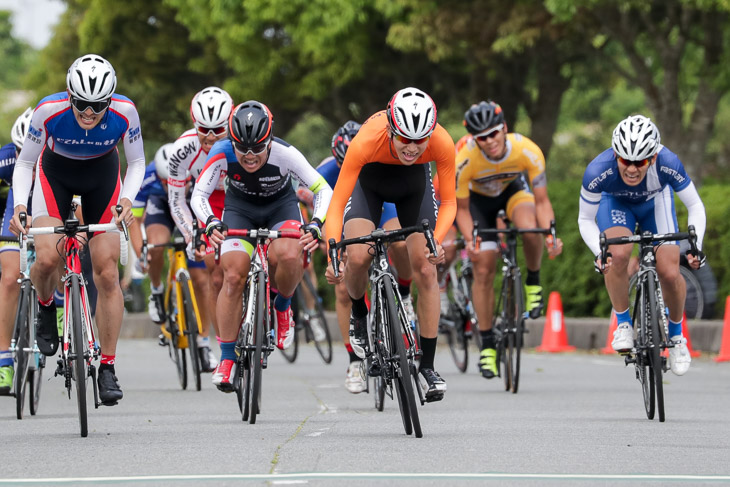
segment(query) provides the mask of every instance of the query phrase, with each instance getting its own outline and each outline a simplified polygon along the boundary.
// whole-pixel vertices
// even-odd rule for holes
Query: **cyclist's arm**
[[[599,209],[600,195],[597,202],[590,202],[583,198],[583,192],[582,190],[579,206],[579,213],[578,222],[581,235],[585,243],[590,249],[594,256],[600,255],[600,246],[599,241],[600,231],[595,219]]]
[[[467,243],[471,243],[474,224],[469,207],[470,198],[457,198],[456,223],[459,230],[464,237],[464,239]]]
[[[688,208],[688,225],[694,225],[697,236],[697,247],[701,251],[706,225],[706,215],[704,206],[696,189],[694,183],[690,183],[685,189],[677,192],[677,195],[683,203]]]
[[[332,198],[333,191],[322,175],[313,168],[302,154],[292,146],[286,147],[286,161],[287,169],[299,180],[301,184],[307,188],[314,194],[312,219],[316,218],[321,222],[325,222],[328,207]]]
[[[203,222],[208,222],[208,218],[214,215],[211,207],[209,201],[210,196],[216,188],[223,169],[227,164],[227,160],[224,153],[218,153],[213,157],[209,157],[205,167],[198,178],[191,197],[191,206],[196,217]]]
[[[434,236],[437,242],[443,242],[447,233],[452,226],[456,215],[457,202],[456,204],[455,150],[453,141],[448,133],[444,128],[438,125],[428,145],[433,146],[436,163],[436,168],[439,179],[439,185],[441,201],[434,231]]]
[[[44,146],[45,146],[48,136],[45,125],[43,122],[47,116],[53,112],[52,104],[45,105],[41,104],[35,109],[29,126],[34,129],[28,133],[21,151],[17,158],[13,176],[14,205],[16,208],[21,205],[27,209],[27,205],[33,181],[33,170]]]
[[[362,167],[367,162],[362,158],[358,158],[358,153],[352,149],[356,147],[353,139],[353,145],[348,149],[337,183],[333,192],[332,198],[326,212],[325,233],[336,241],[341,240],[343,221],[344,208],[353,191]]]
[[[551,221],[555,220],[554,212],[549,198],[546,186],[541,187],[534,187],[533,192],[535,200],[537,223],[539,228],[549,228]]]
[[[190,166],[189,157],[196,154],[196,145],[192,138],[198,135],[191,137],[183,136],[177,139],[171,151],[172,155],[169,159],[168,173],[168,202],[171,215],[176,225],[184,237],[186,242],[190,242],[193,237],[193,216],[189,208],[186,200],[187,188],[187,170],[186,168]],[[199,157],[203,157],[202,150]]]
[[[144,179],[145,169],[145,158],[140,126],[139,116],[134,105],[130,104],[130,106],[123,114],[127,119],[129,123],[128,128],[123,138],[124,142],[124,150],[127,161],[127,168],[120,196],[120,200],[127,199],[131,205],[141,186]]]

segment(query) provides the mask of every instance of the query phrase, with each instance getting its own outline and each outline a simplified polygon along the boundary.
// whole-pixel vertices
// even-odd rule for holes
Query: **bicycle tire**
[[[304,317],[304,311],[306,307],[302,293],[297,285],[292,301],[292,312],[295,322],[293,343],[287,349],[280,349],[281,353],[289,363],[293,363],[296,359],[298,355],[299,345],[299,330],[302,325],[303,327]]]
[[[470,275],[460,277],[460,282],[463,280],[462,286],[464,290],[467,301],[466,305],[468,314],[472,327],[472,336],[478,351],[482,351],[482,345],[480,332],[473,304],[473,295],[472,291],[473,277]]]
[[[196,391],[201,391],[201,367],[199,349],[197,342],[197,338],[199,333],[199,327],[195,312],[195,308],[193,304],[193,298],[192,283],[189,278],[185,273],[181,273],[178,278],[179,283],[182,295],[184,318],[185,327],[186,327],[185,333],[187,336],[188,349],[190,360],[191,370]]]
[[[705,302],[704,292],[700,283],[691,270],[681,265],[679,266],[680,274],[684,279],[686,287],[686,293],[684,307],[687,319],[702,319],[704,311],[704,300]],[[635,274],[630,277],[629,285],[630,293],[635,289],[638,275],[639,274]]]
[[[525,309],[522,282],[519,274],[515,277],[514,296],[514,314],[515,318],[514,337],[513,341],[514,345],[514,350],[512,368],[512,378],[511,389],[514,394],[518,392],[521,361],[521,350],[523,345],[524,329],[524,315]]]
[[[659,312],[665,312],[657,308],[658,304],[656,297],[657,290],[655,281],[650,277],[647,281],[649,303],[648,312],[651,336],[650,361],[654,385],[656,400],[656,408],[660,422],[664,422],[665,418],[663,388],[663,359],[661,355],[662,336],[659,326]]]
[[[408,415],[413,428],[413,432],[418,439],[423,436],[420,423],[410,367],[403,338],[405,332],[404,327],[410,327],[410,323],[401,323],[396,305],[394,291],[394,284],[388,275],[383,278],[384,295],[387,307],[387,312],[390,328],[391,339],[395,346],[395,351],[398,358],[398,369],[394,377],[396,381],[400,399],[400,393],[405,392],[406,399],[407,403],[404,404],[407,414],[403,416],[405,422]]]
[[[71,275],[70,279],[71,287],[69,295],[71,301],[72,333],[70,348],[70,356],[73,363],[73,374],[76,384],[77,402],[79,418],[80,435],[87,438],[88,432],[87,403],[86,396],[87,382],[88,374],[86,356],[88,345],[85,335],[84,325],[82,321],[82,314],[80,288],[79,277],[76,275]]]
[[[187,366],[186,356],[184,352],[180,347],[179,341],[182,331],[177,315],[182,311],[178,309],[177,293],[175,284],[173,282],[169,302],[172,308],[174,305],[174,310],[171,309],[168,315],[168,331],[170,335],[169,345],[171,351],[170,355],[175,364],[179,382],[182,389],[186,390],[188,385]]]
[[[385,382],[381,376],[376,376],[378,377],[373,377],[373,381],[375,405],[376,410],[380,412],[384,410],[385,389],[386,387]]]
[[[332,360],[332,341],[330,331],[327,323],[321,298],[318,293],[308,274],[305,273],[302,280],[308,292],[313,296],[315,309],[307,310],[309,318],[305,325],[305,331],[312,340],[320,356],[326,364],[330,364]],[[311,327],[311,319],[312,315],[318,316],[325,335],[324,339],[317,340]]]
[[[493,318],[492,327],[495,336],[496,356],[496,360],[498,375],[503,378],[506,391],[510,390],[511,384],[511,364],[509,354],[509,334],[507,331],[510,326],[510,307],[511,294],[508,278],[502,281],[501,293],[498,297]]]
[[[263,284],[267,281],[264,271],[259,271],[254,277],[257,285],[256,294],[256,306],[254,330],[255,345],[255,349],[253,353],[253,373],[250,399],[251,403],[249,420],[250,424],[255,424],[257,415],[260,413],[262,381],[262,365],[263,341],[264,329],[268,329],[266,325],[269,314],[266,308],[266,286]]]
[[[459,284],[453,283],[450,279],[449,284],[452,290],[452,294],[449,300],[449,311],[447,316],[440,315],[440,321],[446,323],[440,323],[440,328],[446,336],[450,352],[456,366],[460,372],[465,373],[468,365],[468,341],[465,335],[465,330],[467,322],[466,310],[462,310],[460,305],[456,301],[455,296],[458,291],[454,288]]]
[[[39,407],[42,382],[43,370],[45,366],[46,357],[36,350],[32,354],[32,360],[29,372],[28,383],[31,393],[29,397],[29,410],[31,415],[36,415]],[[31,341],[34,349],[36,349],[35,344],[35,320],[38,314],[38,301],[35,289],[31,285],[30,290],[30,308],[32,312],[29,317],[28,323],[31,325],[30,332]]]
[[[647,323],[647,316],[648,304],[646,300],[647,292],[643,282],[640,286],[636,286],[632,287],[634,298],[630,303],[634,302],[634,309],[632,314],[634,321],[638,326],[636,345],[637,351],[634,358],[635,362],[636,376],[641,385],[644,405],[646,414],[648,419],[653,419],[655,415],[655,399],[654,378],[650,368],[649,351],[649,326]]]
[[[21,288],[20,296],[19,295],[14,328],[15,347],[15,374],[13,380],[13,389],[16,401],[16,415],[19,420],[23,419],[23,415],[29,369],[29,353],[31,338],[30,331],[31,329],[29,319],[29,308],[32,304],[30,300],[30,286],[24,283]]]

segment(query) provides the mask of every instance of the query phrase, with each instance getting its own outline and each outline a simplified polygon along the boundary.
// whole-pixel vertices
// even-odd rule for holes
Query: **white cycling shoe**
[[[675,335],[669,339],[676,345],[674,347],[669,349],[669,359],[670,369],[675,375],[680,376],[684,375],[689,370],[691,362],[691,356],[687,344],[686,338],[681,335]]]
[[[634,331],[632,327],[627,321],[619,324],[614,332],[612,343],[611,343],[613,350],[619,352],[631,350],[634,346]]]

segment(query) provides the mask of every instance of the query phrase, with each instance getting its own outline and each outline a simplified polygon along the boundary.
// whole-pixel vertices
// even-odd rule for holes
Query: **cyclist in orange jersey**
[[[409,87],[398,91],[390,101],[386,110],[375,113],[364,123],[348,149],[327,215],[325,231],[330,238],[340,239],[344,225],[344,239],[367,235],[374,230],[381,216],[383,201],[395,203],[400,224],[405,227],[419,224],[425,218],[434,230],[439,257],[430,256],[423,233],[411,234],[406,241],[414,281],[419,293],[417,312],[421,329],[422,359],[420,365],[421,385],[429,402],[442,399],[447,385],[434,368],[439,311],[438,288],[435,265],[444,260],[440,243],[453,223],[456,211],[455,188],[455,154],[453,141],[444,128],[437,123],[436,107],[432,99],[421,90]],[[350,343],[358,356],[365,359],[368,349],[367,326],[367,310],[364,297],[367,287],[368,271],[372,258],[366,245],[351,245],[347,252],[346,271],[336,278],[330,265],[327,270],[327,279],[332,284],[344,281],[353,304],[350,319]],[[437,171],[440,176],[441,207],[436,206],[430,168],[430,161],[435,161]]]

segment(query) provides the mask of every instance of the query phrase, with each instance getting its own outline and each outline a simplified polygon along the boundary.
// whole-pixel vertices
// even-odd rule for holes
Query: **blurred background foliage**
[[[361,121],[385,106],[395,90],[415,85],[431,94],[439,108],[439,120],[456,140],[465,133],[460,120],[471,103],[491,98],[503,105],[510,129],[531,137],[546,153],[551,196],[566,249],[562,258],[545,263],[545,280],[561,290],[567,314],[603,313],[607,300],[600,278],[592,272],[591,258],[577,231],[577,202],[580,180],[587,162],[609,145],[613,127],[628,114],[643,113],[655,119],[662,133],[662,141],[678,154],[708,201],[708,250],[722,290],[730,293],[730,276],[721,263],[725,251],[719,243],[728,224],[721,221],[727,196],[730,141],[723,132],[730,126],[730,30],[728,2],[720,0],[518,0],[511,2],[491,0],[175,0],[65,0],[66,8],[47,46],[38,52],[12,36],[9,14],[0,11],[0,134],[7,134],[16,116],[46,95],[65,89],[65,74],[71,62],[82,53],[95,52],[110,60],[118,72],[118,91],[135,101],[142,119],[146,153],[151,157],[157,148],[190,127],[189,104],[193,95],[205,86],[218,85],[229,91],[236,102],[257,98],[273,109],[276,134],[299,148],[315,166],[329,154],[330,135],[348,119]]]

